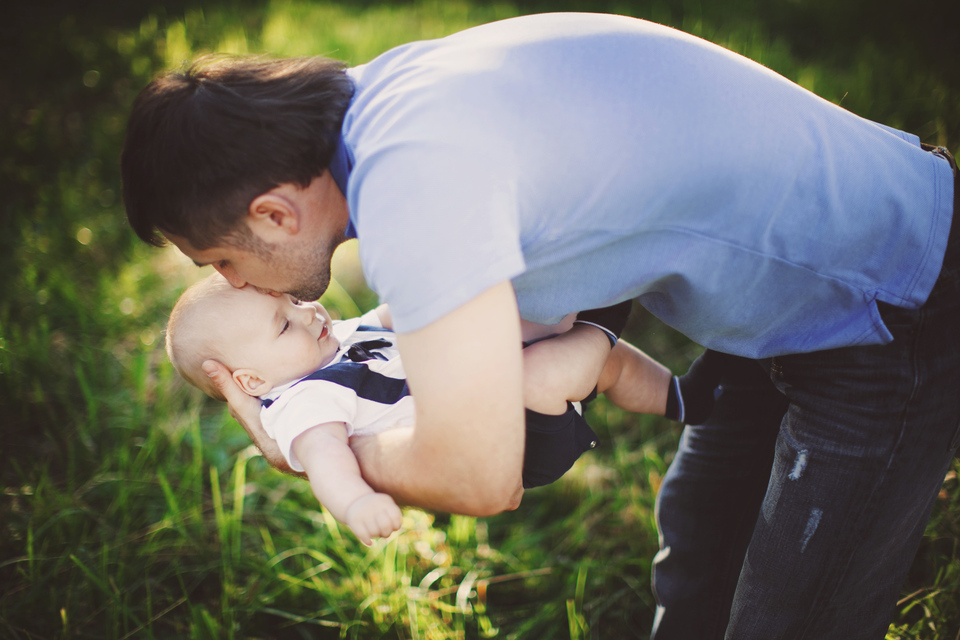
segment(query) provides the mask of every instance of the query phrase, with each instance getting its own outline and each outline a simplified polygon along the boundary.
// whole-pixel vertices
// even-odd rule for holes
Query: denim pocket
[[[910,335],[914,334],[920,315],[919,310],[902,308],[878,300],[876,303],[881,319],[886,327],[896,336],[903,333]]]

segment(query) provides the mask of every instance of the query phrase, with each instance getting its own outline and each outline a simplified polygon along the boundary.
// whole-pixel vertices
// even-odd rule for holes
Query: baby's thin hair
[[[237,291],[218,273],[214,273],[187,288],[177,301],[168,319],[165,346],[168,357],[175,368],[183,378],[213,398],[222,401],[226,401],[211,379],[202,370],[203,361],[213,359],[224,362],[219,336],[220,326],[217,315],[227,296]]]

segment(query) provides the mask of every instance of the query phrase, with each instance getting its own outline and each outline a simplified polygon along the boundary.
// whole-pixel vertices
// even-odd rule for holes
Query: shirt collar
[[[349,150],[343,140],[342,134],[338,134],[336,147],[328,168],[336,184],[345,198],[347,195],[347,183],[353,167],[353,159]],[[356,229],[353,218],[354,216],[351,209],[348,225],[345,234],[348,239],[357,237]]]

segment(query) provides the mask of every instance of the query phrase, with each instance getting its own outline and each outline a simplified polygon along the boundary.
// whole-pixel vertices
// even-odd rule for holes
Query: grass
[[[1,176],[6,196],[0,214],[0,332],[0,485],[0,638],[646,638],[655,607],[647,580],[657,542],[653,500],[679,436],[676,426],[658,418],[626,414],[598,400],[589,411],[605,447],[589,454],[558,484],[528,493],[521,510],[485,520],[406,510],[402,533],[368,550],[317,506],[306,484],[269,470],[221,405],[206,401],[177,378],[160,350],[164,319],[177,293],[198,274],[173,251],[154,251],[137,243],[122,221],[116,160],[126,112],[137,89],[157,70],[209,50],[270,51],[281,55],[327,53],[357,63],[406,40],[439,36],[477,23],[548,8],[583,9],[582,4],[436,2],[335,4],[288,1],[237,5],[176,5],[150,12],[127,3],[54,18],[25,5],[19,27],[33,42],[4,78]],[[763,11],[742,0],[722,3],[672,2],[590,5],[665,22],[733,48],[870,118],[916,131],[927,140],[957,148],[960,82],[925,63],[924,50],[905,43],[882,47],[869,38],[827,42],[817,49],[798,45],[806,35],[839,17],[830,3],[810,3],[812,14],[798,14],[797,4],[772,3]],[[887,639],[960,639],[960,468],[956,465],[945,483]],[[682,370],[699,349],[648,317],[629,327],[629,338],[676,370]],[[347,316],[376,303],[351,267],[350,247],[336,257],[338,282],[324,301]],[[805,25],[802,34],[783,29],[792,22]]]

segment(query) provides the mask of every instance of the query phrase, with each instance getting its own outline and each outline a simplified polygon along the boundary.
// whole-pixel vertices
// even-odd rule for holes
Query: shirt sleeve
[[[368,281],[383,302],[389,303],[396,332],[407,332],[422,328],[470,300],[501,281],[514,278],[525,270],[516,187],[510,156],[485,139],[483,122],[455,106],[442,113],[434,113],[427,103],[420,112],[399,114],[390,128],[380,132],[374,147],[359,155],[347,194],[356,212],[361,258]]]
[[[342,422],[346,425],[348,437],[353,434],[355,418],[357,411],[357,400],[355,392],[348,388],[325,381],[303,381],[285,392],[270,406],[261,410],[261,421],[267,434],[276,441],[284,457],[294,471],[303,471],[302,465],[292,451],[292,443],[297,437],[315,426],[333,422]]]

